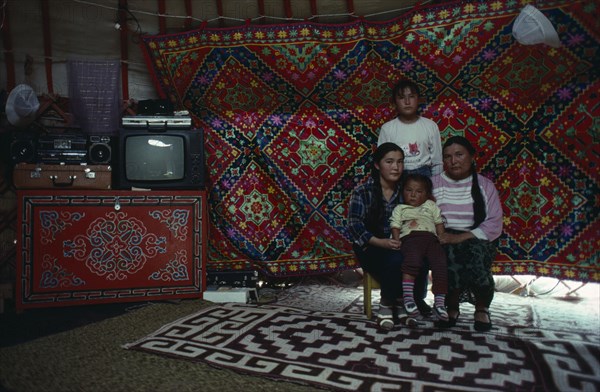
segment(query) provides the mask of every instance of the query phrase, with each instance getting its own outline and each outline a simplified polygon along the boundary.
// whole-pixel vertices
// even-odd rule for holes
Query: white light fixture
[[[542,43],[550,46],[556,48],[561,45],[560,40],[556,31],[552,24],[545,15],[533,6],[528,4],[521,11],[514,23],[512,33],[515,39],[520,43],[524,45],[533,45]]]
[[[16,127],[25,127],[35,120],[40,106],[40,104],[36,94],[30,86],[25,84],[19,84],[11,91],[6,101],[5,110],[8,122]]]

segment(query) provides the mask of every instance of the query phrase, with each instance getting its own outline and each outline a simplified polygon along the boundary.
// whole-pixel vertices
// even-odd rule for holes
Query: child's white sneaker
[[[433,307],[433,311],[437,319],[441,321],[448,321],[449,317],[445,306],[437,306],[437,305]]]
[[[380,306],[378,314],[377,319],[379,327],[386,330],[391,330],[394,326],[393,315],[393,311],[392,307],[381,305]]]

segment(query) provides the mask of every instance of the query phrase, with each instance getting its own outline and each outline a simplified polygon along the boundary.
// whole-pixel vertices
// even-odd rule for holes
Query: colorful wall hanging
[[[379,126],[395,115],[390,98],[390,88],[400,78],[411,78],[423,87],[425,98],[421,114],[438,122],[443,138],[461,133],[481,147],[477,162],[481,172],[497,184],[505,210],[504,232],[494,273],[503,274],[548,276],[581,281],[600,281],[599,250],[598,186],[600,107],[600,9],[596,1],[559,1],[535,3],[554,25],[561,41],[560,47],[519,44],[512,35],[513,22],[525,3],[505,0],[490,2],[461,2],[417,8],[398,18],[385,22],[358,21],[336,25],[312,23],[209,28],[170,35],[144,36],[142,44],[159,93],[191,112],[197,127],[205,128],[209,180],[210,225],[209,270],[254,268],[273,276],[316,274],[357,267],[345,229],[348,200],[351,190],[369,174],[369,154],[376,143]]]

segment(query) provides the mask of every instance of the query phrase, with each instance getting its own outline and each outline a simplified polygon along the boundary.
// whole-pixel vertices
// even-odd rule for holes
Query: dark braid
[[[486,217],[485,202],[479,186],[477,172],[474,160],[471,165],[472,177],[471,195],[473,199],[474,223],[471,229],[475,229],[484,221]],[[444,144],[443,149],[453,144],[458,144],[464,147],[474,157],[476,153],[475,149],[472,145],[465,137],[459,136],[451,136]]]
[[[485,202],[479,186],[477,173],[474,161],[472,164],[472,183],[471,194],[474,201],[473,210],[474,208],[474,223],[471,229],[475,229],[484,221],[486,217]]]
[[[404,157],[403,149],[394,143],[389,142],[387,143],[383,143],[378,147],[373,156],[371,176],[374,182],[373,199],[366,215],[366,220],[365,224],[368,230],[380,237],[384,236],[382,231],[381,233],[381,222],[383,222],[385,218],[385,209],[383,203],[383,192],[380,179],[380,172],[375,163],[379,164],[386,154],[392,151],[400,151]]]

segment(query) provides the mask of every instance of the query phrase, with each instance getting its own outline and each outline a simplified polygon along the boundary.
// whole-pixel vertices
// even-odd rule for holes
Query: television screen
[[[116,182],[115,186],[119,189],[141,188],[146,189],[203,189],[205,176],[204,153],[204,140],[203,131],[199,129],[171,129],[161,130],[120,128],[118,142],[118,159],[115,165]]]
[[[127,157],[125,171],[126,178],[131,181],[159,181],[180,180],[184,178],[185,172],[185,142],[182,136],[175,135],[138,135],[127,137],[125,141],[125,149],[127,152]]]

